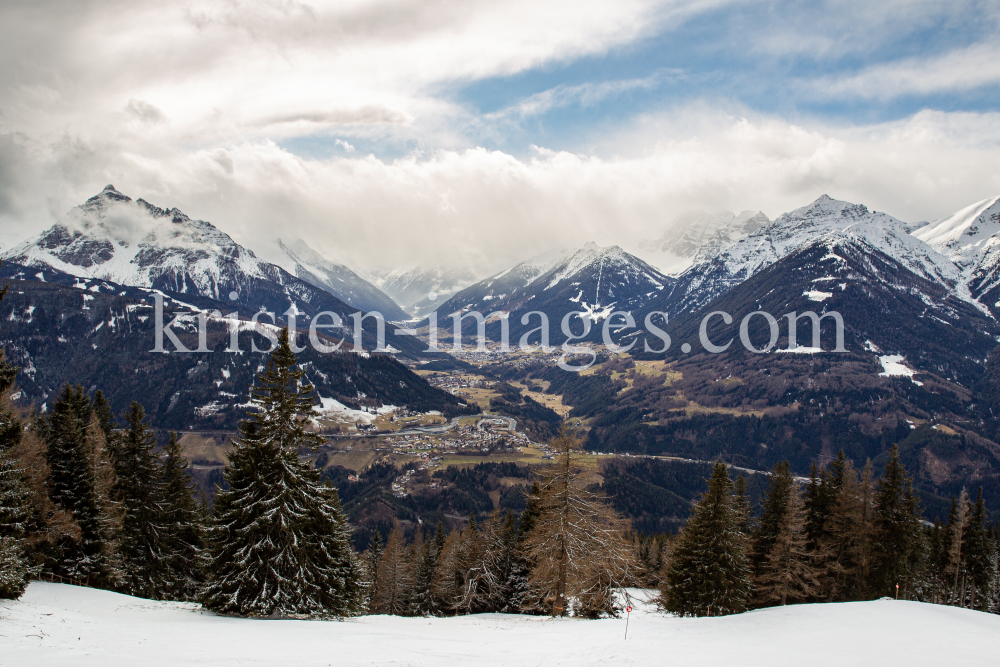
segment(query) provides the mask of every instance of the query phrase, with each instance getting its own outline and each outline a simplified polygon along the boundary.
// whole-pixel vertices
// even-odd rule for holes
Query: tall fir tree
[[[299,449],[319,445],[323,439],[306,429],[315,397],[313,386],[306,381],[289,344],[288,331],[283,329],[266,366],[249,392],[252,408],[242,422],[224,475],[230,489],[218,491],[211,537],[210,579],[202,596],[207,607],[225,612],[251,616],[291,615],[346,616],[360,612],[363,604],[363,576],[361,564],[352,549],[349,530],[334,489],[320,483],[318,472],[299,459]]]
[[[176,432],[171,432],[163,453],[159,485],[161,492],[160,536],[162,543],[163,570],[160,596],[167,599],[182,600],[195,600],[204,578],[202,559],[204,543],[204,512],[195,501],[193,483],[188,471],[189,465],[183,454]]]
[[[59,545],[60,555],[52,567],[57,573],[100,586],[115,586],[119,575],[115,556],[116,522],[112,516],[112,500],[106,495],[114,474],[107,459],[107,449],[99,428],[91,428],[92,406],[82,387],[66,385],[53,404],[51,413],[41,416],[36,425],[46,444],[50,474],[48,480],[50,497],[55,504],[71,514],[79,529],[79,535],[74,539],[63,539]]]
[[[454,570],[456,597],[452,603],[453,610],[460,613],[476,613],[483,597],[478,589],[478,581],[472,576],[479,563],[483,545],[483,541],[474,512],[470,516],[459,543],[456,566]]]
[[[763,502],[763,512],[753,536],[751,552],[751,566],[756,578],[764,566],[781,530],[791,495],[794,483],[788,462],[784,461],[777,463],[770,477],[768,493]]]
[[[417,616],[436,616],[441,613],[433,590],[437,567],[437,558],[434,540],[428,540],[421,545],[415,543],[413,549],[415,561],[412,594],[410,598],[410,613]]]
[[[438,554],[436,575],[433,589],[438,608],[445,614],[454,613],[455,605],[463,593],[464,577],[459,568],[459,554],[462,548],[463,531],[457,530],[451,530],[446,537]]]
[[[876,493],[874,507],[875,549],[873,553],[872,592],[874,596],[893,595],[895,584],[900,586],[899,597],[908,597],[911,584],[918,574],[923,547],[918,498],[913,490],[912,481],[900,459],[898,447],[894,444],[890,451],[890,458],[885,467]]]
[[[810,480],[806,492],[804,501],[806,513],[806,522],[805,526],[809,547],[815,551],[828,536],[827,526],[834,509],[838,492],[843,482],[844,467],[846,459],[841,449],[836,460],[832,462],[829,468],[818,470],[815,464],[811,467]]]
[[[986,524],[986,511],[981,486],[977,493],[976,501],[968,515],[968,523],[965,533],[965,568],[968,579],[968,595],[963,597],[968,600],[969,608],[982,609],[994,576],[992,564],[993,556],[993,546]]]
[[[678,538],[667,572],[667,579],[659,598],[660,605],[668,611],[683,616],[725,615],[745,611],[752,590],[751,571],[745,554],[746,544],[745,538],[739,527],[740,517],[735,507],[732,484],[725,464],[720,462],[714,465],[707,492],[695,506],[691,516]]]
[[[367,579],[367,584],[365,588],[365,607],[370,614],[378,613],[376,609],[379,597],[380,585],[378,568],[383,552],[383,548],[380,531],[376,528],[371,536],[368,548],[364,555],[364,561]]]
[[[874,490],[870,462],[859,474],[850,461],[846,461],[843,468],[839,473],[839,486],[831,514],[827,521],[825,529],[826,536],[820,546],[819,558],[822,569],[821,577],[824,598],[831,601],[864,600],[868,593],[873,554],[875,529],[873,521]]]
[[[164,551],[164,506],[162,500],[162,477],[159,462],[154,452],[156,437],[145,422],[145,414],[141,405],[133,400],[124,416],[126,426],[117,439],[113,454],[116,479],[115,484],[116,499],[121,503],[123,515],[120,537],[120,552],[122,559],[122,589],[129,594],[153,599],[164,595],[167,577],[167,557]]]

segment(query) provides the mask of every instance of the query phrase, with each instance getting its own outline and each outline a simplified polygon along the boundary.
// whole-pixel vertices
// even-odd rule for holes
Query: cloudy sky
[[[1000,190],[1000,3],[931,0],[744,2],[720,0],[336,0],[201,0],[190,2],[6,0],[0,7],[0,240],[5,247],[46,227],[109,182],[124,193],[213,222],[249,247],[264,250],[276,236],[307,239],[316,250],[363,269],[422,261],[469,264],[484,273],[548,248],[592,241],[625,245],[656,235],[685,211],[761,209],[771,218],[827,194],[913,221],[940,217]]]

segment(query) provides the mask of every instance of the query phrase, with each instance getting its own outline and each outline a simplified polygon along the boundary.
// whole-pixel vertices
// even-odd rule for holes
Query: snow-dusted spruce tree
[[[160,465],[155,453],[156,437],[145,422],[144,410],[138,402],[133,401],[124,416],[126,427],[117,436],[112,450],[116,477],[114,489],[117,500],[121,503],[123,515],[120,536],[120,552],[122,560],[122,590],[128,594],[150,598],[160,598],[166,574],[165,555],[163,551],[163,513]]]
[[[160,520],[161,553],[164,560],[160,596],[166,599],[181,600],[192,600],[196,598],[203,579],[201,563],[204,528],[204,517],[193,496],[193,485],[188,470],[188,463],[182,452],[176,432],[171,432],[163,453],[160,482],[162,514]]]
[[[410,601],[410,614],[417,616],[436,616],[440,613],[434,593],[433,586],[437,568],[437,555],[435,551],[435,543],[433,539],[428,539],[420,549],[415,541],[413,548],[414,564],[413,586]]]
[[[24,591],[27,581],[27,563],[24,540],[27,526],[29,501],[28,492],[23,482],[21,466],[15,456],[15,448],[20,444],[22,437],[22,424],[11,408],[8,396],[18,369],[8,362],[2,350],[0,350],[0,395],[4,396],[0,408],[0,598],[18,598]],[[0,292],[0,300],[7,293],[5,286]]]
[[[23,593],[27,583],[27,562],[24,551],[25,546],[24,542],[26,523],[28,516],[27,505],[28,497],[21,478],[22,471],[13,455],[13,447],[0,447],[0,598],[16,599]]]
[[[762,566],[756,580],[756,603],[763,606],[802,602],[819,597],[821,593],[814,553],[808,546],[808,537],[805,529],[806,515],[800,491],[792,486],[785,513],[775,540],[765,562]]]
[[[202,599],[208,607],[223,612],[250,616],[305,615],[325,617],[350,615],[362,611],[363,592],[363,569],[351,546],[350,530],[334,489],[319,482],[319,473],[299,458],[299,449],[319,445],[322,439],[306,430],[315,392],[298,367],[285,329],[249,394],[253,407],[239,426],[239,432],[224,475],[230,490],[220,490],[216,496],[215,522],[210,534],[211,553],[209,577]]]
[[[602,614],[617,615],[619,610],[613,593],[633,580],[637,564],[627,537],[629,526],[599,495],[587,490],[586,470],[580,464],[579,453],[580,442],[564,427],[561,434],[549,444],[555,453],[555,465],[540,471],[538,505],[533,528],[524,541],[525,555],[532,564],[529,599],[541,602],[553,616],[561,616],[569,611],[569,601],[574,603],[574,613],[580,616],[596,617]]]
[[[752,588],[750,568],[745,554],[746,538],[739,529],[740,515],[734,506],[733,486],[724,463],[715,463],[706,493],[696,505],[675,546],[659,601],[660,605],[668,611],[683,616],[725,615],[745,611]]]

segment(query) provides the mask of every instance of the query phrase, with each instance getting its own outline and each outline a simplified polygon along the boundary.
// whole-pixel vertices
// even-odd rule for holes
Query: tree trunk
[[[556,617],[564,615],[565,609],[565,594],[567,574],[567,566],[566,559],[567,555],[565,545],[565,538],[560,538],[560,557],[559,578],[557,588],[557,594],[553,609],[553,616]]]

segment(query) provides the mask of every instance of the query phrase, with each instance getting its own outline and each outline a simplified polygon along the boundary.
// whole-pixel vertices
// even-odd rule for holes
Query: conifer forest
[[[998,527],[988,519],[981,491],[954,496],[947,517],[930,523],[922,518],[920,497],[894,446],[881,470],[869,463],[859,468],[843,455],[797,479],[786,462],[777,463],[755,501],[748,491],[748,476],[717,461],[685,523],[675,534],[638,532],[580,463],[583,442],[566,423],[551,441],[552,463],[525,472],[528,489],[523,509],[471,513],[459,527],[440,521],[405,531],[398,520],[372,532],[359,551],[337,489],[301,455],[323,441],[306,426],[314,389],[305,379],[285,330],[254,382],[223,480],[211,503],[195,490],[175,432],[159,443],[138,401],[116,416],[102,393],[67,384],[46,412],[26,413],[5,405],[0,415],[0,596],[17,599],[32,579],[68,582],[158,600],[194,601],[223,614],[253,617],[338,618],[369,614],[440,616],[488,613],[617,618],[629,604],[627,588],[658,589],[657,605],[678,616],[720,616],[757,608],[818,602],[846,602],[888,597],[999,612]],[[5,358],[0,369],[5,396],[9,396],[16,370]]]

